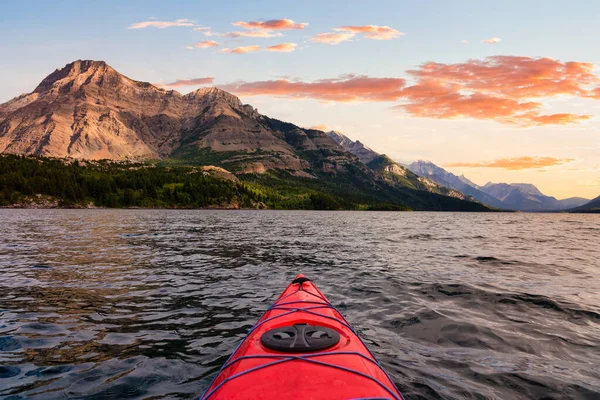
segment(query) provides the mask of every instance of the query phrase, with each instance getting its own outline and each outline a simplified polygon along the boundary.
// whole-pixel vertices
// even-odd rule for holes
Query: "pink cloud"
[[[266,51],[275,52],[292,52],[296,49],[297,45],[298,44],[292,43],[282,43],[280,44],[266,47],[265,49]]]
[[[214,82],[215,77],[201,77],[203,78],[185,79],[179,79],[173,82],[164,84],[165,85],[159,85],[165,87],[174,88],[188,86],[204,85],[211,84]]]
[[[541,114],[545,105],[532,99],[560,96],[590,97],[593,89],[600,81],[593,73],[594,65],[590,63],[578,62],[562,62],[549,58],[542,58],[507,56],[494,56],[479,60],[469,60],[463,63],[447,64],[431,62],[421,65],[418,69],[406,71],[418,81],[414,85],[404,89],[404,98],[408,102],[396,107],[416,116],[434,118],[459,118],[492,119],[499,122],[526,126],[555,124],[564,125],[588,120],[592,116],[565,113]]]
[[[292,20],[288,19],[277,19],[279,20],[255,21],[238,21],[233,23],[234,26],[239,26],[248,29],[278,30],[285,30],[296,29],[294,30],[304,29],[309,23],[297,23]]]
[[[407,72],[413,79],[413,84],[408,87],[404,78],[380,78],[350,75],[310,82],[283,79],[266,81],[232,83],[222,88],[240,95],[253,96],[266,95],[299,99],[311,98],[322,101],[349,102],[364,101],[378,102],[383,101],[400,101],[394,108],[418,117],[444,119],[466,118],[496,121],[502,123],[524,126],[541,125],[565,125],[589,120],[593,116],[568,113],[543,114],[545,106],[541,99],[558,96],[600,99],[600,78],[593,73],[595,65],[583,62],[562,62],[548,58],[505,56],[494,56],[479,60],[469,60],[463,63],[449,64],[430,62]]]
[[[375,78],[366,76],[346,75],[338,78],[321,80],[312,82],[292,81],[286,79],[252,82],[238,82],[222,86],[223,89],[242,96],[255,96],[266,95],[302,99],[310,98],[325,101],[349,102],[364,101],[391,101],[399,99],[406,80],[399,78]]]
[[[398,37],[404,35],[404,33],[392,28],[388,26],[368,25],[362,26],[342,26],[333,30],[338,31],[352,32],[360,34],[364,34],[364,36],[370,39],[379,40],[390,40]]]
[[[268,38],[279,37],[283,35],[280,33],[276,33],[264,30],[256,30],[252,31],[239,31],[227,32],[221,36],[233,38],[241,37],[264,38]]]
[[[347,41],[354,37],[356,34],[352,32],[343,32],[339,33],[331,32],[329,33],[321,33],[309,39],[310,42],[317,43],[327,44],[332,45],[336,45],[342,42]]]
[[[499,43],[502,39],[495,37],[493,38],[491,38],[483,40],[480,42],[487,44],[495,44]]]
[[[162,29],[170,27],[188,27],[196,25],[191,21],[187,19],[179,19],[174,21],[160,21],[152,20],[141,22],[134,23],[129,26],[128,29],[142,29],[146,28],[151,27]]]
[[[571,158],[538,157],[524,156],[522,157],[498,159],[490,161],[472,162],[459,162],[447,164],[446,167],[457,167],[480,168],[500,168],[510,170],[516,170],[533,169],[556,166],[575,161]]]
[[[234,54],[242,54],[251,52],[255,52],[260,50],[260,45],[249,45],[251,46],[246,46],[234,48],[232,49],[226,48],[222,49],[222,52]]]
[[[201,41],[203,42],[199,42],[194,45],[197,48],[205,48],[216,47],[220,45],[218,42],[214,41]]]

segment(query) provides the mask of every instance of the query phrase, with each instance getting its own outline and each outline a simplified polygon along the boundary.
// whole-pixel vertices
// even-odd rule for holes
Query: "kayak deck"
[[[200,399],[307,399],[320,400],[353,399],[389,399],[402,400],[402,397],[386,373],[349,324],[312,282],[302,275],[298,275],[282,294],[260,319],[236,349]]]

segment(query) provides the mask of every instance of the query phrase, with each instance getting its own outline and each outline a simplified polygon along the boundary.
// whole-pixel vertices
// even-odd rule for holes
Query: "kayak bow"
[[[368,399],[385,399],[404,400],[389,377],[350,325],[308,278],[300,273],[260,319],[232,354],[200,399],[204,400],[231,399],[311,399],[315,400]]]

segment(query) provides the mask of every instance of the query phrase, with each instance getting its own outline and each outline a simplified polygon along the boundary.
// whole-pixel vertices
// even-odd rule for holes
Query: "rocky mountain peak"
[[[121,74],[103,61],[85,60],[78,60],[68,64],[64,67],[56,70],[45,78],[32,93],[53,98],[59,95],[70,94],[78,92],[96,95],[106,95],[110,92],[114,94],[120,93],[126,96],[152,96],[173,95],[181,97],[179,93],[158,88],[147,82],[136,81]]]
[[[380,155],[368,147],[367,147],[359,141],[354,141],[350,139],[342,133],[333,130],[326,133],[331,139],[347,151],[357,156],[362,163],[367,164],[377,157]]]
[[[436,174],[446,175],[448,173],[430,161],[424,160],[418,160],[409,165],[409,169],[419,175],[428,176]]]
[[[240,117],[239,112],[248,116],[254,118],[260,115],[256,109],[249,105],[244,105],[238,97],[234,95],[216,87],[205,87],[198,89],[183,96],[184,100],[194,104],[204,105],[209,108],[206,111],[210,117],[216,117],[220,115],[224,115],[239,119]]]
[[[544,195],[535,185],[527,183],[514,183],[510,185],[516,188],[523,192],[531,195],[540,196],[544,196]]]
[[[49,75],[38,85],[34,91],[36,93],[41,93],[49,91],[55,88],[60,89],[72,84],[79,79],[82,83],[91,78],[94,77],[98,78],[107,74],[119,74],[103,61],[83,60],[78,60],[66,65],[65,67],[57,69]]]

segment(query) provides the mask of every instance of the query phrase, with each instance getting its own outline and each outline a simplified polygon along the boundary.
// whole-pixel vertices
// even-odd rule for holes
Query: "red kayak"
[[[200,400],[245,399],[306,399],[319,400],[364,399],[381,400],[386,399],[403,400],[402,396],[369,350],[344,318],[305,275],[298,275],[282,294],[260,319],[224,365],[219,373],[202,396]]]

